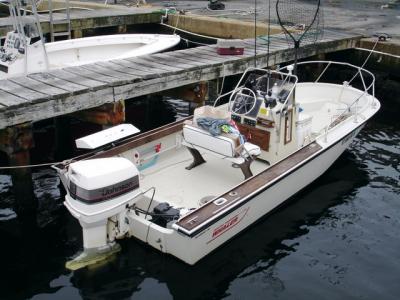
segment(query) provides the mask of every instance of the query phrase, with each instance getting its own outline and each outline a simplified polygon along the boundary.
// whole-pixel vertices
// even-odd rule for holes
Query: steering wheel
[[[243,115],[245,115],[253,110],[256,104],[256,95],[252,89],[245,87],[243,87],[238,89],[232,93],[229,99],[229,103],[231,103],[233,98],[234,98],[232,105],[229,108],[230,111],[236,114]]]

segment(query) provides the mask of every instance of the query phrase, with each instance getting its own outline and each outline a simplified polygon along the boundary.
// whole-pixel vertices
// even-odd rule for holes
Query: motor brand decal
[[[70,195],[73,199],[82,201],[89,204],[107,200],[130,192],[134,190],[139,187],[139,179],[138,174],[128,179],[118,183],[98,189],[88,190],[78,186],[74,182],[70,181],[69,186],[69,191]]]
[[[236,225],[241,222],[241,221],[246,215],[249,209],[249,207],[242,209],[239,213],[235,215],[225,222],[217,227],[212,232],[211,240],[208,241],[207,244],[214,240],[232,228]]]

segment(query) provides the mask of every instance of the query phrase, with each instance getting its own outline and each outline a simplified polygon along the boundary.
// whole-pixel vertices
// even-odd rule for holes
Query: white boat
[[[134,237],[164,253],[168,253],[191,265],[195,263],[261,218],[267,215],[324,173],[349,145],[365,124],[381,107],[374,95],[374,75],[368,71],[345,63],[325,62],[307,62],[327,65],[323,73],[333,66],[352,67],[356,76],[351,80],[342,84],[325,83],[318,80],[314,82],[298,82],[297,76],[292,74],[292,66],[276,71],[249,68],[230,95],[229,103],[214,107],[203,107],[196,110],[193,117],[141,134],[131,125],[125,124],[77,140],[77,147],[95,150],[79,158],[55,166],[67,191],[64,204],[73,216],[79,220],[83,233],[84,252],[66,265],[69,269],[76,269],[104,259],[119,250],[117,240],[127,237]],[[206,124],[216,120],[222,123],[234,121],[237,127],[247,140],[244,144],[233,127],[228,125],[222,128],[232,133],[210,133]],[[354,88],[350,84],[355,77],[362,83],[363,89]]]
[[[0,79],[4,79],[12,77],[62,68],[72,66],[76,66],[103,61],[107,61],[115,59],[122,59],[160,52],[168,49],[178,44],[180,40],[179,35],[145,34],[124,34],[89,37],[46,43],[43,50],[43,44],[40,40],[31,44],[31,39],[14,32],[9,32],[7,36],[3,47],[0,48]]]

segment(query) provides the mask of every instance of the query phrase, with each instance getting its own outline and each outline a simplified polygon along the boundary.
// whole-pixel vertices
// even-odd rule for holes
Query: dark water
[[[399,83],[395,80],[397,92],[388,93],[378,89],[384,108],[363,130],[352,145],[325,174],[298,195],[294,196],[290,203],[266,219],[262,220],[242,234],[192,267],[131,239],[122,242],[122,252],[107,264],[74,272],[67,271],[63,264],[81,248],[81,232],[78,222],[63,208],[58,185],[59,181],[52,170],[42,169],[34,171],[35,193],[39,200],[39,212],[37,220],[18,220],[13,210],[10,176],[0,174],[0,265],[1,269],[0,288],[0,299],[222,299],[267,299],[271,298],[288,299],[400,299],[400,166]],[[174,112],[179,111],[178,117],[187,114],[188,106],[176,100],[165,104],[169,112],[167,117],[164,109],[158,109],[154,116],[165,121],[176,117]]]

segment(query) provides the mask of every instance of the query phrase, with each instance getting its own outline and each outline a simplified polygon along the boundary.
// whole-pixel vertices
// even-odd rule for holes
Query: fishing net
[[[320,0],[309,0],[305,1],[297,0],[278,0],[276,3],[276,11],[279,24],[283,29],[289,43],[294,45],[295,51],[295,67],[296,69],[297,57],[297,53],[300,43],[309,45],[314,44],[318,39],[322,37],[323,31],[323,15],[320,6]]]

